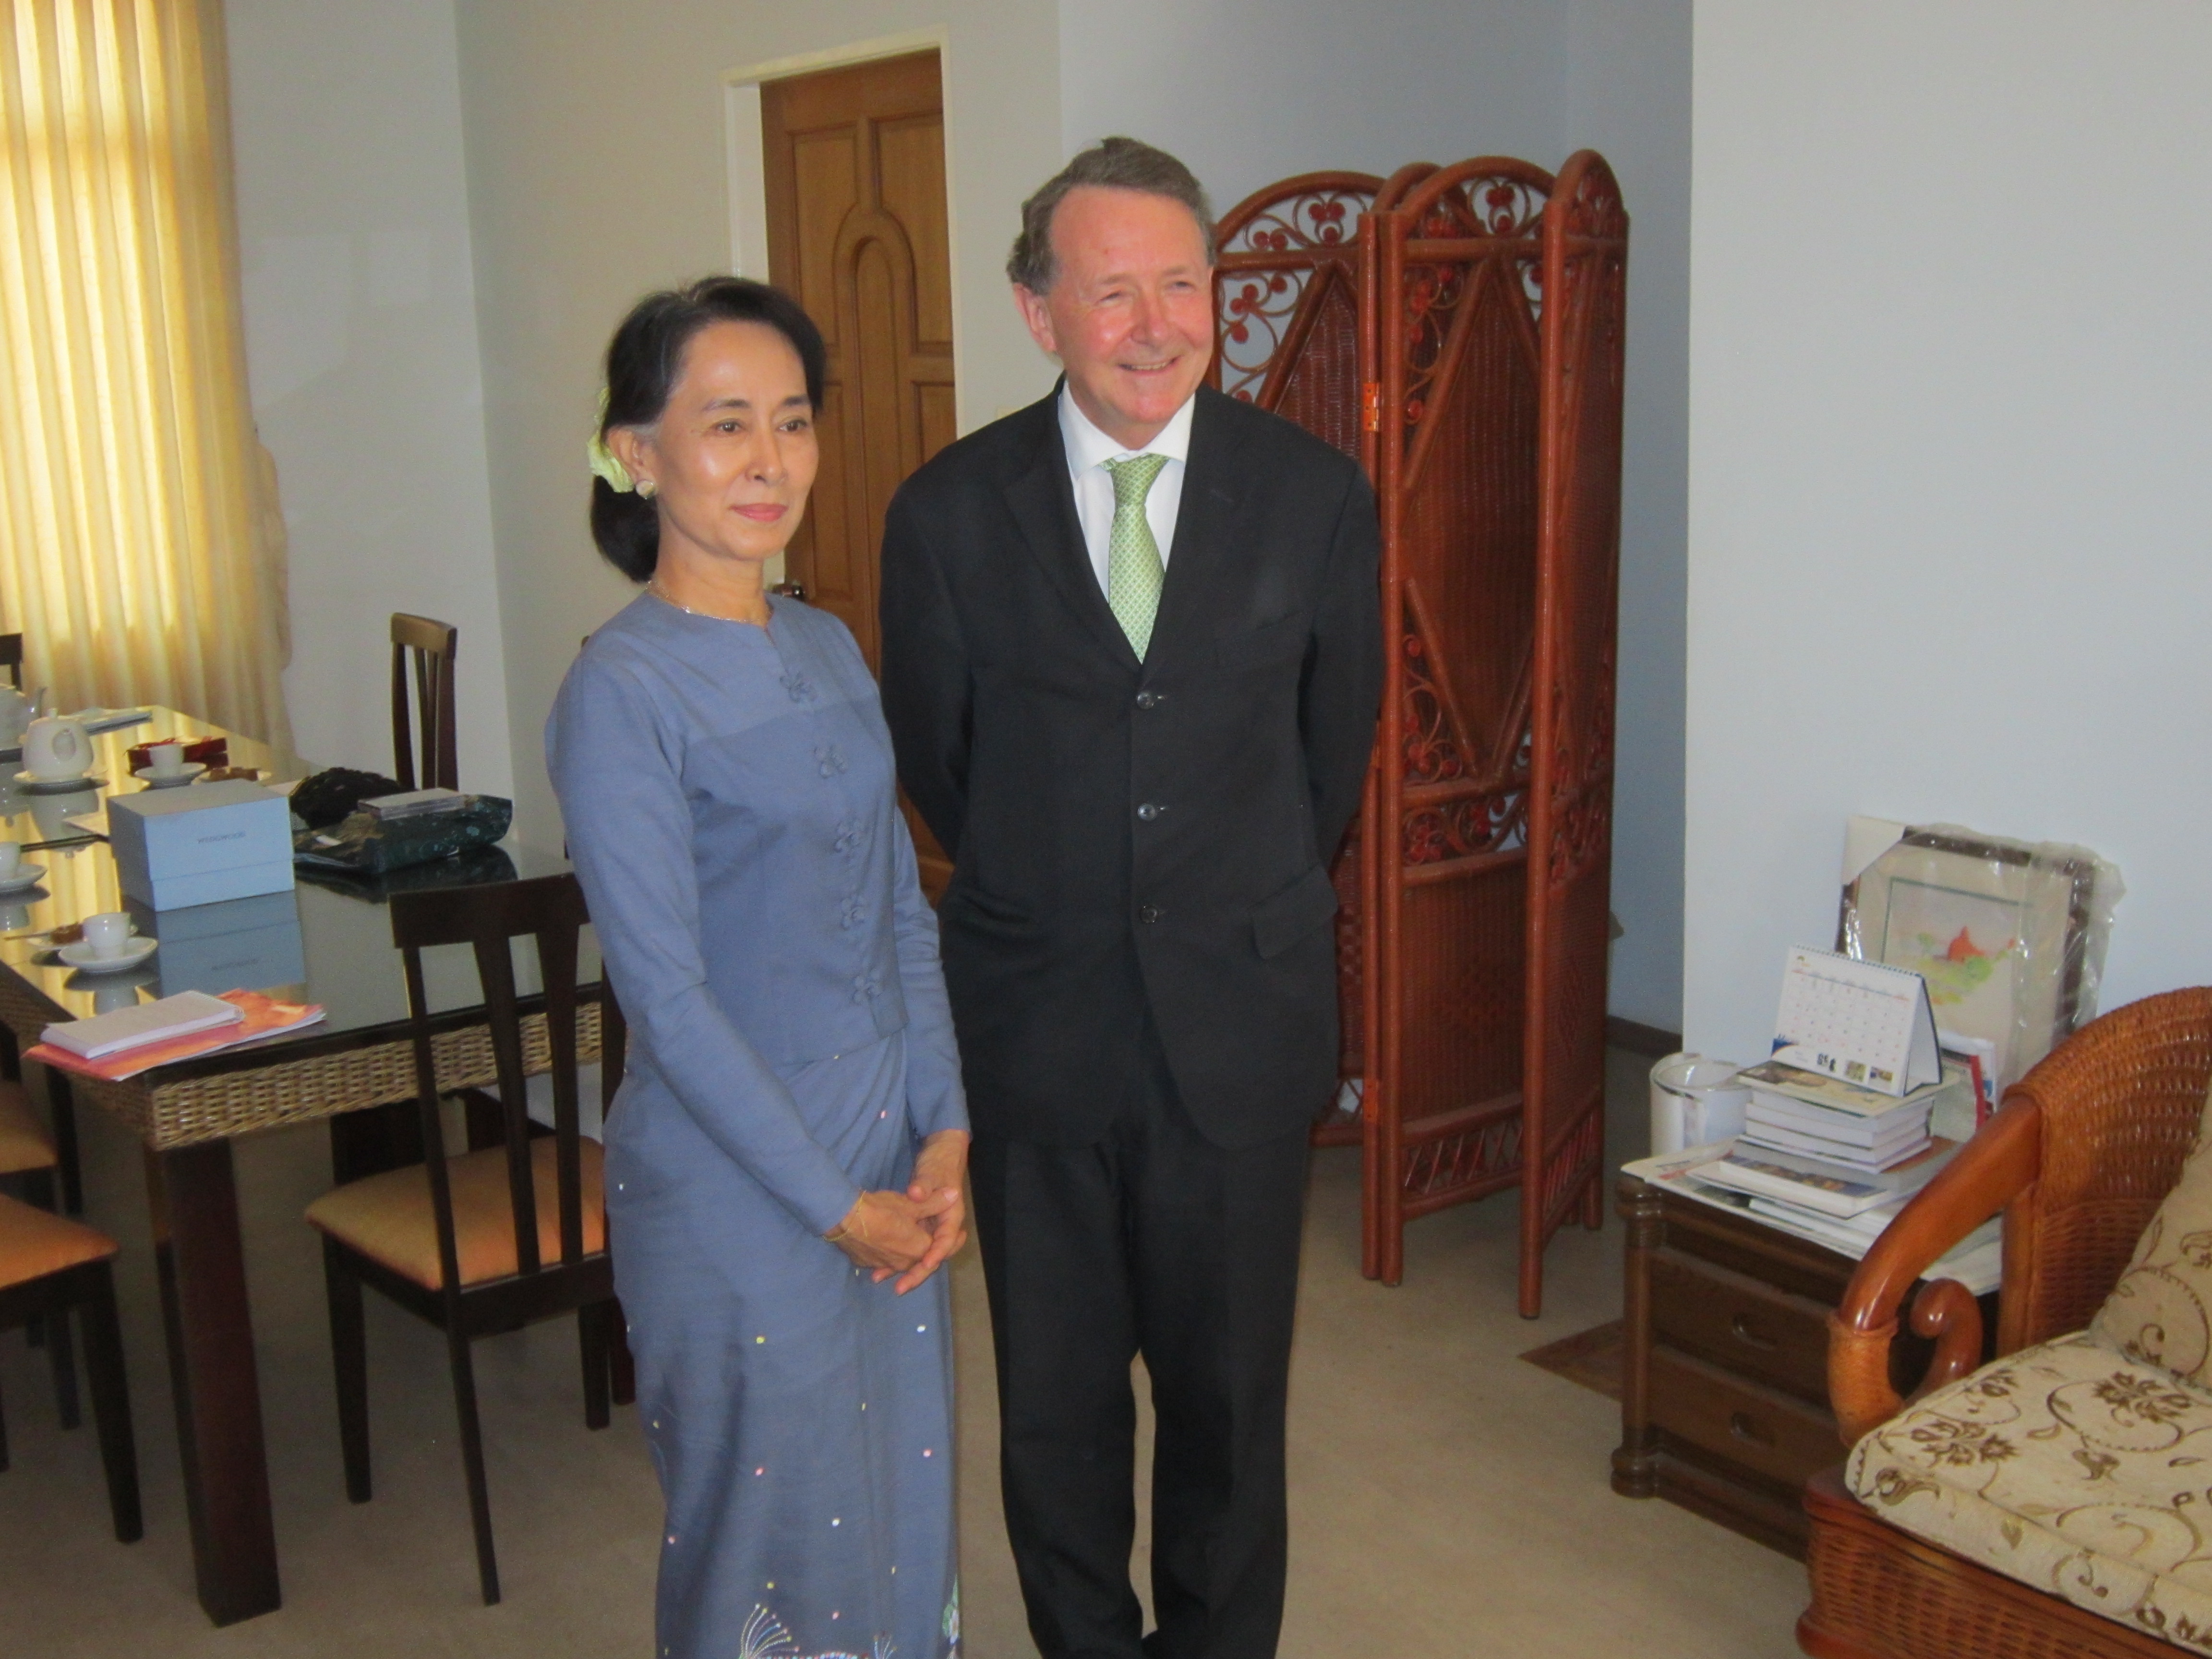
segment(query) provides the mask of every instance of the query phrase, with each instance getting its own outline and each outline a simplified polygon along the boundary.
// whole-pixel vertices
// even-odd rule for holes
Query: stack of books
[[[1740,1072],[1735,1080],[1751,1088],[1744,1131],[1728,1152],[1703,1172],[1702,1178],[1774,1204],[1793,1206],[1817,1221],[1844,1222],[1877,1211],[1892,1212],[1929,1180],[1956,1149],[1957,1139],[1930,1133],[1936,1107],[1943,1107],[1947,1128],[1973,1122],[1972,1081],[1965,1068],[1953,1063],[1940,1080],[1897,1097],[1772,1060]]]
[[[1966,1066],[1947,1061],[1942,1079],[1898,1097],[1857,1087],[1837,1079],[1770,1061],[1736,1074],[1753,1091],[1743,1133],[1729,1141],[1627,1167],[1629,1172],[1725,1207],[1747,1210],[1779,1227],[1856,1259],[1863,1256],[1905,1204],[1933,1177],[1973,1130],[1976,1110],[1972,1079]],[[1936,1276],[1960,1278],[1978,1294],[1996,1283],[1998,1248],[1994,1221],[1951,1251]]]

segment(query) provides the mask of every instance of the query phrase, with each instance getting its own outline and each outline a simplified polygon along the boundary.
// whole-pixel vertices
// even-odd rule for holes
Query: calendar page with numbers
[[[1786,957],[1772,1058],[1895,1097],[1942,1079],[1941,1052],[1925,981],[1917,972],[1806,947],[1791,947]]]

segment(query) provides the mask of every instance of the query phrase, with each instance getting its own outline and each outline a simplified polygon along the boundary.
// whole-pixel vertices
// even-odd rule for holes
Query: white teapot
[[[42,781],[54,781],[82,776],[91,762],[91,744],[79,720],[64,716],[46,716],[33,720],[25,730],[22,739],[24,768]]]

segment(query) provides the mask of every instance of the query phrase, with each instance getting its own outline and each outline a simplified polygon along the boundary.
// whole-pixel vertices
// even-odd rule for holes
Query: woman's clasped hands
[[[886,1190],[864,1191],[829,1238],[857,1265],[870,1269],[876,1284],[897,1275],[896,1293],[902,1295],[922,1284],[966,1239],[964,1175],[969,1136],[964,1131],[947,1130],[928,1136],[918,1155],[909,1187],[902,1193]]]

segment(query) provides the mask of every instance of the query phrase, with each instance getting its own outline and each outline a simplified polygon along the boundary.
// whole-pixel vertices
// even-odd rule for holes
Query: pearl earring
[[[657,483],[650,477],[641,479],[635,486],[636,492],[641,499],[651,500],[657,491]]]

